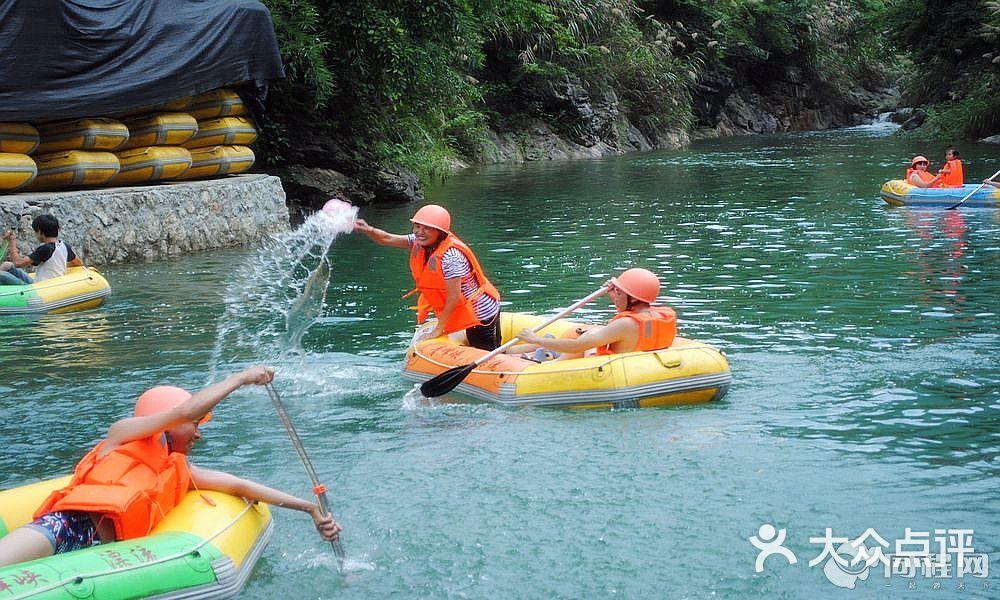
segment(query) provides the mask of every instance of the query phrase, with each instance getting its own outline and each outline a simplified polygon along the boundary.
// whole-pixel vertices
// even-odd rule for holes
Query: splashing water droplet
[[[217,367],[221,362],[240,361],[271,361],[287,350],[301,351],[301,341],[307,330],[321,314],[333,267],[329,254],[330,247],[339,235],[352,231],[358,208],[343,203],[314,214],[296,229],[273,236],[231,276],[224,293],[225,310],[219,321],[212,358],[209,381],[215,380]]]
[[[416,384],[402,397],[402,408],[405,410],[416,410],[423,407],[436,405],[436,401],[431,398],[424,397],[420,389],[420,384]]]

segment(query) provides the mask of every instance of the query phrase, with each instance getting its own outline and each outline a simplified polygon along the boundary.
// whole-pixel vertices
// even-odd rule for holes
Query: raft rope
[[[630,356],[625,356],[625,354],[614,355],[610,357],[604,362],[596,365],[566,368],[555,371],[551,371],[547,370],[534,372],[516,371],[499,371],[474,369],[471,373],[483,374],[506,375],[516,375],[520,376],[531,375],[551,375],[557,373],[563,373],[581,371],[587,371],[595,369],[601,370],[616,361],[623,360],[632,356],[636,353],[628,353]],[[415,355],[437,366],[447,369],[457,366],[441,362],[421,352],[418,348],[414,348]],[[650,354],[667,351],[674,352],[704,350],[704,347],[686,347],[688,348],[665,349],[646,351],[642,351],[641,354]]]
[[[134,570],[183,558],[185,556],[196,553],[204,546],[208,544],[234,526],[255,504],[244,499],[246,506],[229,522],[213,534],[204,539],[192,548],[148,562],[119,569],[108,569],[70,577],[44,587],[33,590],[21,597],[32,597],[54,589],[59,588],[71,583],[80,582],[89,578],[96,578],[108,575]]]

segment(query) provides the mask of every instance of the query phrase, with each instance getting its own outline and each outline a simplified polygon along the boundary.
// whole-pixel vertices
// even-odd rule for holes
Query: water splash
[[[358,209],[344,204],[334,209],[315,213],[296,229],[273,236],[232,275],[224,293],[225,310],[219,321],[212,358],[210,380],[214,380],[217,366],[225,362],[250,361],[273,361],[289,351],[302,353],[302,338],[313,323],[320,317],[333,268],[328,250],[337,237],[352,230]]]
[[[403,395],[402,400],[402,409],[410,411],[417,410],[424,407],[432,406],[436,406],[437,402],[432,398],[425,397],[421,392],[420,388],[420,384],[415,384],[412,388]]]

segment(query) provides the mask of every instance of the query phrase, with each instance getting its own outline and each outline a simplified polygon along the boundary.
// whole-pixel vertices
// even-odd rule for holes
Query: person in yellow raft
[[[947,146],[945,153],[945,163],[938,173],[940,178],[935,187],[946,188],[956,188],[964,186],[964,170],[959,151],[953,148],[953,146]]]
[[[330,514],[324,514],[318,505],[255,482],[226,473],[194,466],[187,461],[188,452],[201,436],[199,426],[211,418],[210,411],[233,391],[245,385],[265,385],[273,379],[274,369],[256,365],[192,394],[180,388],[169,386],[158,386],[144,392],[136,401],[133,416],[119,420],[110,427],[104,439],[80,461],[68,486],[53,492],[34,513],[34,521],[0,538],[0,567],[119,540],[133,539],[147,535],[172,508],[192,489],[219,491],[308,513],[323,539],[330,541],[338,538],[340,527]]]
[[[493,350],[500,346],[500,294],[486,276],[475,255],[469,247],[451,232],[451,217],[449,211],[438,205],[430,204],[422,207],[411,217],[412,231],[409,235],[393,234],[371,226],[361,219],[356,220],[353,230],[365,235],[378,245],[409,249],[409,265],[416,287],[410,294],[419,293],[417,308],[417,322],[423,324],[432,310],[438,322],[423,338],[432,338],[464,330],[469,345],[484,350]]]
[[[911,161],[911,165],[906,174],[906,181],[910,184],[922,188],[927,188],[936,187],[942,178],[942,174],[934,175],[929,172],[929,160],[921,155],[917,155]]]
[[[659,293],[660,281],[655,274],[645,268],[631,268],[607,282],[608,294],[618,312],[607,325],[586,330],[579,337],[559,339],[539,336],[525,328],[517,336],[527,344],[515,345],[508,349],[509,353],[520,353],[542,348],[552,351],[559,359],[580,358],[589,350],[596,349],[595,355],[607,355],[637,351],[657,350],[669,347],[673,342],[677,334],[676,313],[671,307],[653,305]]]

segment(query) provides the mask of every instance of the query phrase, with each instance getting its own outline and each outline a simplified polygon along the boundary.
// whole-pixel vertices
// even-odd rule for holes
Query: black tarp
[[[109,115],[152,105],[241,82],[260,93],[269,79],[284,77],[283,69],[269,10],[259,2],[250,0],[0,0],[0,121],[33,121]]]

